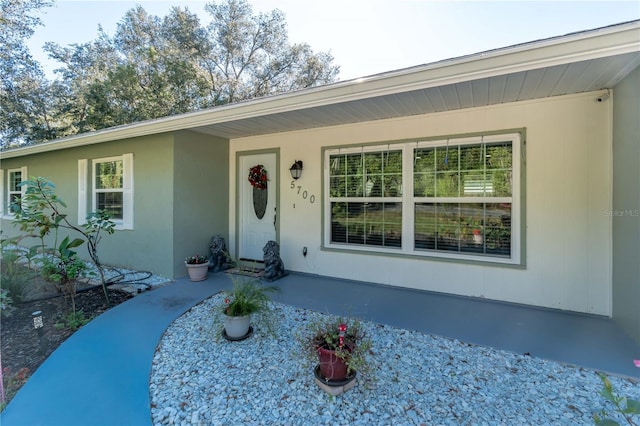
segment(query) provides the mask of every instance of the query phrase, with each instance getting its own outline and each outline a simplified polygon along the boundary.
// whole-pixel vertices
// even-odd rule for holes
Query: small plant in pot
[[[186,257],[185,261],[185,265],[187,269],[191,281],[201,281],[206,280],[209,266],[209,261],[208,257],[197,254],[195,255]]]
[[[316,381],[322,388],[335,395],[351,387],[346,387],[351,383],[355,384],[354,380],[357,372],[362,378],[370,372],[370,367],[368,358],[371,353],[372,342],[367,336],[360,321],[356,319],[346,319],[341,317],[327,316],[309,325],[306,333],[300,337],[303,349],[310,359],[318,362],[314,370]],[[328,390],[332,387],[341,388],[336,392]]]
[[[278,291],[278,287],[274,286],[263,286],[259,280],[253,279],[246,279],[242,280],[234,280],[233,290],[226,292],[223,309],[224,319],[224,331],[223,336],[228,340],[241,340],[249,336],[253,330],[250,329],[251,317],[252,314],[262,314],[268,329],[272,332],[271,322],[267,315],[270,313],[269,301],[270,303],[269,293],[273,293]]]

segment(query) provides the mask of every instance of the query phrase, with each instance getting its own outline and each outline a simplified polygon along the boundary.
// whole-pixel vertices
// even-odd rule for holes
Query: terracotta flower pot
[[[347,376],[348,367],[344,360],[336,355],[334,350],[327,349],[323,347],[318,347],[317,351],[319,359],[319,363],[320,371],[323,377],[328,380],[344,380]]]
[[[209,263],[199,264],[189,264],[185,263],[191,281],[202,281],[207,278]]]

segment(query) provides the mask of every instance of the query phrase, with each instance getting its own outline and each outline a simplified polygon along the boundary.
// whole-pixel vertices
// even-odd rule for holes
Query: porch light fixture
[[[294,180],[298,180],[301,176],[303,168],[303,162],[296,159],[290,169],[290,171],[291,175]]]

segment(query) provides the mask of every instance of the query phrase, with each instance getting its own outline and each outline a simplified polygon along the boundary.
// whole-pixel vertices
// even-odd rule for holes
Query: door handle
[[[274,230],[277,230],[276,226],[277,220],[277,208],[274,208],[274,221],[273,219]]]

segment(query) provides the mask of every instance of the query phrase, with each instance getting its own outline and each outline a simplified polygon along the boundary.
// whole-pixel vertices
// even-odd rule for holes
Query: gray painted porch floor
[[[612,374],[640,377],[640,370],[633,365],[632,360],[640,358],[640,346],[611,319],[604,317],[458,296],[308,275],[293,274],[276,281],[283,291],[274,299],[291,305],[338,314],[349,314],[375,322],[456,339],[462,341],[555,361],[589,368]]]
[[[301,274],[292,273],[274,283],[282,289],[273,300],[299,307],[339,314],[348,314],[372,321],[457,339],[463,341],[589,368],[613,374],[640,377],[640,371],[632,365],[632,359],[640,357],[640,347],[610,319],[502,303]],[[140,295],[100,316],[69,338],[43,363],[0,416],[1,425],[151,425],[148,383],[154,351],[162,334],[172,321],[198,302],[221,290],[231,288],[231,281],[225,273],[218,273],[199,283],[191,283],[186,278],[169,285]]]

